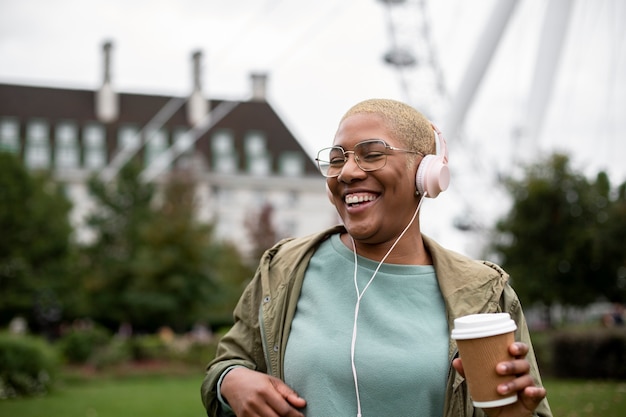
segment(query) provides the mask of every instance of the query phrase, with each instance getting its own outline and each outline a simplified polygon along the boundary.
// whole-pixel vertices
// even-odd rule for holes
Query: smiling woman
[[[473,408],[454,340],[449,337],[454,318],[469,314],[507,311],[517,324],[516,341],[507,347],[513,360],[502,361],[491,371],[500,374],[507,381],[498,386],[498,395],[518,397],[515,403],[488,410],[501,417],[551,416],[532,349],[524,315],[516,295],[508,283],[508,275],[498,266],[485,261],[476,261],[444,248],[420,233],[419,209],[425,197],[435,197],[448,186],[447,153],[435,155],[437,137],[444,144],[441,134],[420,112],[396,100],[376,99],[356,103],[340,121],[332,146],[317,153],[321,173],[326,176],[329,196],[343,224],[307,237],[282,240],[263,255],[256,275],[245,290],[235,310],[236,323],[220,341],[215,359],[208,365],[201,396],[209,416],[353,416],[422,415],[446,417],[487,415],[486,411]],[[425,165],[427,174],[419,174]]]

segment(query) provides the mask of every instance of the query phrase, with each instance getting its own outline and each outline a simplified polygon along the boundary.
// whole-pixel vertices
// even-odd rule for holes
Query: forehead
[[[345,149],[350,149],[355,145],[360,142],[367,139],[381,139],[393,146],[399,146],[398,142],[392,135],[389,129],[381,116],[369,113],[362,113],[350,116],[343,120],[340,124],[334,139],[333,145],[341,146]]]

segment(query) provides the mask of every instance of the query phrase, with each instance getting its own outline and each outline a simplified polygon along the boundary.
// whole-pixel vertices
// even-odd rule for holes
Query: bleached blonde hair
[[[381,117],[391,135],[402,143],[407,149],[420,152],[425,155],[436,153],[436,146],[434,132],[431,123],[422,113],[410,106],[402,102],[389,99],[369,99],[356,104],[347,111],[342,118],[340,123],[349,117],[358,114],[374,114]]]

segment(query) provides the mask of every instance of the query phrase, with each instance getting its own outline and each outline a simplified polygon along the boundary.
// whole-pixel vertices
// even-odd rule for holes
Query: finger
[[[528,374],[530,370],[530,363],[525,359],[517,359],[512,361],[502,362],[499,363],[496,368],[497,373],[501,375],[517,375]]]
[[[529,374],[525,374],[510,381],[506,383],[499,384],[497,388],[498,393],[504,395],[512,393],[521,391],[529,387],[534,387],[534,382]]]
[[[281,380],[276,378],[272,378],[271,381],[272,384],[276,390],[288,403],[294,407],[298,408],[302,408],[306,405],[306,401],[302,398],[290,387]]]
[[[517,358],[521,358],[525,357],[529,350],[529,346],[526,344],[522,342],[514,342],[516,343],[512,343],[509,347],[509,353],[513,356]]]
[[[464,370],[462,362],[463,361],[459,358],[455,358],[452,363],[452,364],[454,368],[460,375],[464,377]]]
[[[521,400],[527,405],[529,409],[533,409],[546,397],[547,393],[546,389],[542,387],[533,386],[529,386],[522,391]]]

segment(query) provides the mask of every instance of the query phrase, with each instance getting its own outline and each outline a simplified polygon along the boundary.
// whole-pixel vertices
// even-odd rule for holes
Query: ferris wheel
[[[440,118],[444,111],[448,94],[443,74],[431,33],[431,28],[427,0],[379,0],[384,5],[390,43],[390,48],[384,55],[383,60],[393,68],[397,75],[403,96],[405,101],[417,108],[432,120]]]
[[[383,58],[396,72],[406,101],[423,112],[432,120],[441,120],[449,141],[454,141],[457,148],[462,148],[455,160],[456,170],[471,172],[471,175],[458,175],[456,180],[465,181],[468,177],[474,181],[481,176],[485,182],[493,182],[499,175],[496,164],[484,163],[484,154],[479,150],[481,143],[475,142],[470,145],[464,129],[464,119],[470,108],[506,29],[520,0],[498,0],[494,2],[492,12],[479,38],[473,54],[467,63],[458,86],[452,94],[446,84],[432,34],[427,0],[378,0],[385,5],[389,31],[390,49]],[[515,136],[510,139],[516,142],[516,147],[523,143],[530,147],[535,143],[552,88],[559,57],[562,51],[572,5],[572,0],[550,0],[545,7],[541,40],[536,51],[536,62],[530,89],[526,94],[526,107],[519,116],[519,124],[512,129]],[[465,212],[471,211],[473,196],[466,191],[476,189],[476,184],[460,184],[456,192],[467,208]],[[474,229],[479,222],[466,222],[471,216],[461,215],[464,221],[455,221],[455,227],[461,230]]]

